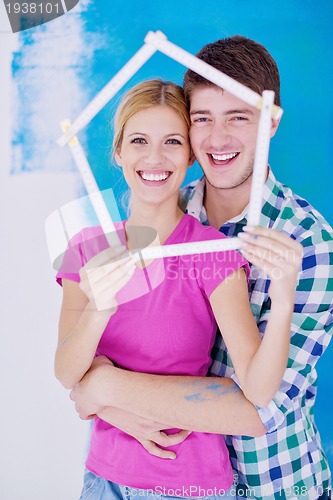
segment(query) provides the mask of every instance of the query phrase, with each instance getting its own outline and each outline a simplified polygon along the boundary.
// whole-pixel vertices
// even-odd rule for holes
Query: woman
[[[155,229],[161,244],[218,239],[225,237],[212,227],[203,226],[195,219],[183,213],[178,206],[178,193],[188,167],[193,162],[188,133],[190,122],[181,88],[171,83],[153,80],[138,85],[128,92],[118,109],[115,120],[114,154],[131,190],[131,216],[123,224],[123,246],[110,248],[100,228],[87,228],[73,239],[57,278],[62,282],[64,294],[59,330],[59,342],[56,354],[56,375],[66,388],[71,388],[80,380],[89,368],[95,356],[105,356],[124,369],[153,373],[199,375],[205,376],[211,363],[210,352],[214,342],[218,324],[230,352],[239,382],[246,397],[255,404],[264,406],[272,399],[278,388],[287,363],[290,325],[298,267],[301,261],[301,246],[289,239],[290,253],[283,260],[272,257],[261,240],[248,237],[242,248],[249,260],[263,268],[271,278],[270,294],[272,305],[263,343],[249,306],[246,279],[248,265],[244,258],[236,251],[155,260],[141,268],[127,252],[146,244],[132,228],[146,226]],[[178,457],[174,460],[163,460],[148,454],[136,440],[97,417],[94,422],[89,453],[86,465],[88,470],[81,498],[104,499],[150,496],[151,492],[172,491],[183,492],[183,496],[191,496],[191,486],[211,493],[212,498],[232,498],[228,492],[233,482],[233,475],[223,437],[219,435],[193,432],[175,447]],[[133,295],[145,280],[147,273],[162,262],[165,275],[150,292]],[[242,315],[223,307],[226,296],[242,307]],[[176,433],[177,429],[167,429],[166,434]]]

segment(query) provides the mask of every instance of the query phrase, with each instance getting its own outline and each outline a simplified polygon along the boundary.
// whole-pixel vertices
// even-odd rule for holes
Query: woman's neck
[[[152,228],[156,231],[158,240],[155,244],[163,244],[176,227],[184,215],[182,211],[174,201],[171,203],[166,203],[162,205],[146,204],[139,200],[132,199],[131,214],[126,224],[126,230],[129,248],[134,247],[131,244],[131,234],[128,228],[132,226],[140,226]],[[146,247],[146,241],[142,241],[141,246],[136,236],[135,246]],[[135,235],[139,234],[136,230]]]

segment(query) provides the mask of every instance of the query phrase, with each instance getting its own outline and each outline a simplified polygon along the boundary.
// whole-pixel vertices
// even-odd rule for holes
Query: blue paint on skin
[[[206,387],[206,389],[215,391],[220,389],[222,388],[221,384],[218,384],[216,383],[211,385]]]
[[[193,394],[186,396],[185,395],[185,399],[191,401],[203,401],[204,399],[202,397],[201,393],[195,393],[197,394]]]
[[[190,382],[181,385],[198,385],[199,382],[202,387],[202,392],[196,393],[191,394],[184,396],[184,399],[190,401],[205,401],[214,399],[218,398],[223,395],[233,392],[239,392],[240,388],[236,385],[233,385],[229,387],[224,387],[223,384],[216,383],[210,384],[212,385],[205,386],[206,380],[202,381],[196,381]],[[208,389],[211,392],[206,392],[206,396],[205,393]]]

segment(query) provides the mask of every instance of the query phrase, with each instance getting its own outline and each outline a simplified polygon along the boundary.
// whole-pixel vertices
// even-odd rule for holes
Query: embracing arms
[[[113,407],[132,412],[136,415],[157,422],[163,422],[164,428],[176,427],[201,432],[210,432],[228,434],[257,436],[265,433],[265,428],[261,422],[254,407],[244,396],[241,390],[231,379],[218,377],[192,377],[188,376],[156,375],[133,372],[114,367],[104,356],[95,360],[92,367],[80,383],[75,386],[71,393],[71,398],[75,400],[77,410],[82,418],[88,418],[90,413],[96,414],[105,420],[109,421],[113,420]]]
[[[124,371],[106,365],[89,372],[75,388],[71,395],[82,418],[87,418],[89,414],[98,413],[105,420],[112,422],[112,407],[130,408],[136,414],[149,419],[166,422],[169,426],[210,432],[217,432],[237,435],[241,434],[254,436],[264,434],[266,430],[254,406],[244,396],[237,386],[230,379],[216,378],[177,377],[149,375]],[[289,326],[292,307],[288,306],[283,313],[284,324],[288,326],[282,342],[282,348],[283,355],[279,355],[279,370],[283,372],[286,366],[286,359],[289,343]],[[256,351],[261,341],[252,315],[247,317],[246,321],[238,323],[238,327],[250,324],[251,332],[250,343],[254,344],[251,353]],[[237,319],[242,318],[243,311],[235,311]],[[230,288],[228,283],[225,296],[227,301]],[[279,235],[282,240],[282,250],[286,243],[283,239],[284,235]],[[285,300],[293,302],[292,297],[283,296]],[[249,309],[247,296],[242,299]],[[296,244],[297,251],[300,252],[300,246]],[[232,341],[228,341],[232,349]],[[281,254],[281,247],[277,249]],[[288,290],[292,289],[289,283]],[[242,276],[237,277],[244,280]],[[236,301],[240,307],[241,303]],[[288,246],[285,250],[289,251]]]

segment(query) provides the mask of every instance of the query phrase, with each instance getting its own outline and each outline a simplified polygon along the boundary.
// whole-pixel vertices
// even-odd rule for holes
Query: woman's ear
[[[115,150],[114,155],[114,157],[119,167],[120,166],[121,168],[122,164],[122,158],[120,149],[119,147]]]

